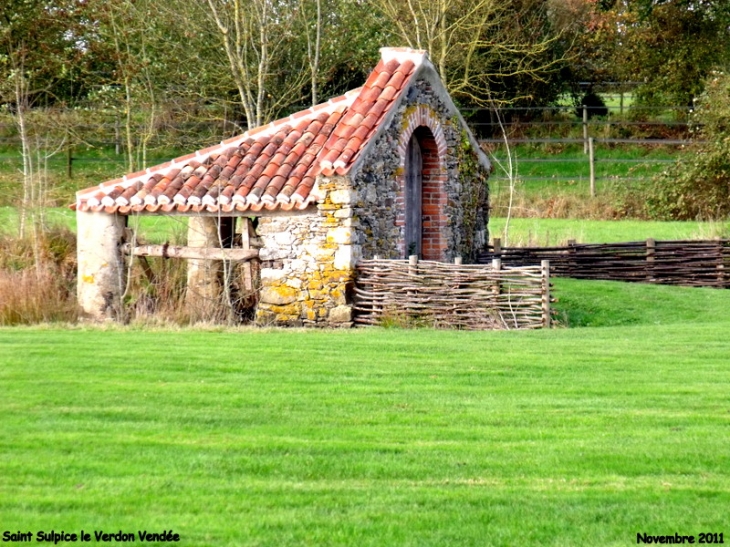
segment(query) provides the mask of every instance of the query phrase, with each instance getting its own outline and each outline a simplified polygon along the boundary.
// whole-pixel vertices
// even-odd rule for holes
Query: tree
[[[306,78],[306,62],[301,52],[289,47],[301,30],[301,21],[296,17],[299,0],[284,0],[277,2],[270,0],[205,0],[205,7],[200,14],[213,26],[216,38],[221,45],[230,70],[230,76],[238,92],[249,128],[259,126],[273,119],[280,110],[300,97],[303,84]]]
[[[61,83],[69,79],[68,63],[81,56],[81,52],[68,33],[74,6],[61,3],[51,6],[40,0],[10,0],[0,5],[0,103],[4,104],[14,120],[17,127],[21,145],[22,169],[22,196],[20,204],[20,236],[24,237],[29,225],[36,242],[47,186],[47,172],[43,167],[49,156],[57,151],[62,142],[50,142],[49,116],[34,115],[33,108],[40,106],[49,107],[60,100],[56,92]]]
[[[466,103],[485,106],[494,101],[538,100],[537,88],[544,94],[545,86],[558,71],[566,54],[557,50],[558,39],[549,20],[547,0],[411,0],[404,2],[397,0],[376,0],[376,4],[387,17],[401,38],[408,46],[429,51],[441,77],[452,95]]]
[[[615,60],[616,64],[622,67],[625,78],[643,83],[637,91],[638,99],[647,104],[691,105],[693,98],[701,93],[703,82],[710,72],[730,54],[730,8],[725,0],[659,0],[654,2],[640,1],[622,4],[624,30]]]
[[[730,214],[730,75],[726,72],[714,72],[707,81],[705,90],[698,100],[693,120],[698,142],[684,151],[677,163],[641,190],[649,216],[660,219],[693,220],[727,219]]]
[[[575,104],[579,104],[580,99],[585,90],[581,87],[580,83],[616,81],[621,79],[615,62],[616,48],[620,41],[620,31],[622,24],[616,10],[610,9],[610,2],[602,2],[594,0],[550,0],[549,15],[556,32],[560,37],[560,47],[564,51],[571,51],[570,62],[564,64],[561,70],[561,83],[573,96]]]

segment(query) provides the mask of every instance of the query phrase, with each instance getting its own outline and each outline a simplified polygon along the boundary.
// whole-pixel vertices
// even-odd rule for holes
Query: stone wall
[[[458,116],[441,100],[428,81],[419,80],[397,109],[390,125],[374,144],[368,156],[362,159],[360,169],[354,174],[353,187],[356,191],[354,243],[361,246],[363,258],[371,258],[376,254],[384,258],[401,258],[405,257],[403,223],[398,219],[399,208],[402,204],[403,143],[417,127],[412,127],[414,110],[426,111],[433,120],[428,122],[436,136],[437,145],[442,140],[446,147],[439,145],[439,151],[445,197],[440,213],[446,220],[440,229],[444,247],[441,259],[448,261],[459,255],[466,261],[472,261],[487,241],[488,203],[489,198],[487,180],[489,174],[479,162]]]
[[[349,293],[353,285],[355,264],[360,254],[358,246],[353,245],[352,236],[353,209],[350,204],[354,197],[344,176],[318,179],[319,193],[325,196],[323,202],[303,213],[259,218],[256,232],[263,244],[260,251],[261,267],[261,287],[255,321],[260,325],[304,326],[308,325],[351,326],[352,316]]]

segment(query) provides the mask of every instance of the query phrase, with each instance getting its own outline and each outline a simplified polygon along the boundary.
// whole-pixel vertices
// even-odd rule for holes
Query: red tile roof
[[[409,84],[417,68],[426,58],[425,52],[399,48],[383,48],[381,60],[368,78],[363,87],[304,111],[255,129],[211,147],[173,160],[167,163],[77,192],[76,210],[127,214],[137,212],[220,212],[303,209],[321,199],[315,184],[317,175],[346,175]]]

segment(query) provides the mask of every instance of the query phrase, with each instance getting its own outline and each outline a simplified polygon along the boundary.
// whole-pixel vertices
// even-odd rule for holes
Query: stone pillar
[[[77,297],[80,308],[84,314],[96,320],[111,319],[120,319],[122,310],[121,299],[126,283],[126,273],[120,247],[126,225],[126,216],[96,212],[87,212],[77,211],[77,245],[78,267]]]
[[[187,279],[186,306],[193,319],[209,319],[219,308],[221,296],[221,287],[220,280],[222,269],[222,262],[213,260],[199,260],[189,259],[187,265]],[[208,248],[219,248],[220,244],[217,219],[213,217],[196,216],[189,219],[187,245],[191,247]]]

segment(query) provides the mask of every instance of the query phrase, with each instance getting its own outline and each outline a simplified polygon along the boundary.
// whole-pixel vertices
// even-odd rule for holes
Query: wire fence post
[[[595,174],[595,159],[594,140],[593,136],[588,139],[589,153],[589,173],[590,191],[590,195],[592,198],[596,197]]]
[[[588,140],[588,109],[587,105],[583,105],[583,130],[584,150],[584,154],[588,154],[588,149],[589,145]]]

